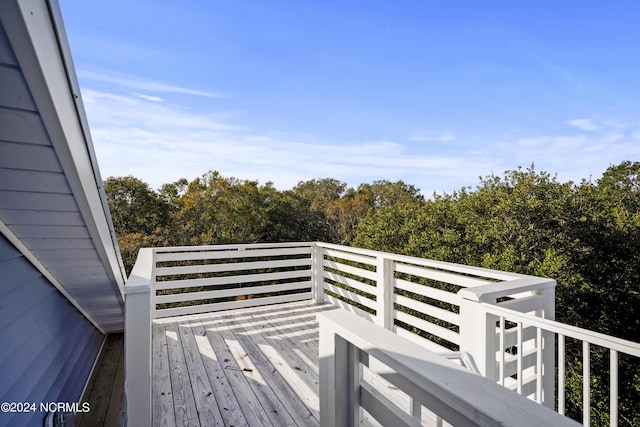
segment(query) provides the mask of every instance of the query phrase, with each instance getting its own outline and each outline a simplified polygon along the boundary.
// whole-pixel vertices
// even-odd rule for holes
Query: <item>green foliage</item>
[[[640,230],[640,163],[625,162],[609,168],[597,182],[561,183],[554,177],[533,167],[508,171],[501,177],[493,175],[483,178],[475,190],[464,188],[452,194],[434,195],[433,199],[414,206],[389,205],[370,212],[359,222],[353,244],[362,247],[557,279],[556,317],[559,321],[634,341],[640,337]],[[640,425],[640,415],[633,409],[640,401],[638,377],[640,366],[630,361],[621,361],[620,396],[621,425]],[[608,400],[604,398],[608,381],[608,358],[595,352],[592,356],[592,387],[594,424],[601,425],[607,420]],[[567,389],[579,397],[569,401],[568,413],[577,417],[581,413],[580,370],[571,371]],[[571,366],[580,363],[580,348],[570,349],[566,353]]]
[[[322,241],[346,244],[378,250],[552,278],[557,280],[556,318],[563,322],[635,341],[640,335],[640,162],[624,162],[608,168],[598,181],[561,182],[547,172],[538,172],[531,166],[481,178],[476,188],[466,187],[450,194],[436,194],[426,201],[416,188],[403,182],[377,181],[352,188],[337,180],[329,178],[305,181],[286,191],[279,191],[271,184],[225,177],[213,170],[190,182],[184,179],[163,186],[156,193],[145,183],[133,177],[109,178],[104,184],[125,265],[129,271],[141,246],[153,246],[292,241]],[[640,366],[621,357],[620,366],[620,425],[640,425],[640,415],[636,409],[640,400]],[[592,356],[593,425],[605,425],[608,417],[608,357],[594,349]],[[568,412],[579,419],[581,411],[581,348],[567,347],[568,373]]]

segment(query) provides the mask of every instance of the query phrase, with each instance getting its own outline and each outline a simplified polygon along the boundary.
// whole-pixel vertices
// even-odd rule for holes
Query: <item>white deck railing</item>
[[[554,409],[554,375],[528,375],[555,371],[555,341],[552,332],[543,328],[540,339],[531,340],[526,329],[524,341],[513,344],[512,332],[501,333],[496,329],[498,318],[489,309],[496,306],[509,313],[526,313],[525,318],[554,319],[555,281],[548,279],[318,242],[249,244],[142,249],[126,287],[126,367],[128,374],[125,383],[130,416],[134,418],[147,403],[129,403],[140,396],[150,394],[150,330],[153,319],[166,317],[311,299],[317,302],[329,302],[434,352],[459,352],[474,363],[483,376],[511,387],[511,377],[516,376],[516,390]],[[512,350],[519,343],[525,349],[514,363],[512,354],[496,351],[499,347]],[[143,419],[130,425],[146,425]],[[515,367],[525,375],[516,375]]]
[[[539,405],[530,400],[509,391],[482,377],[452,363],[423,347],[343,310],[334,310],[317,315],[320,326],[319,352],[320,422],[322,427],[343,427],[360,425],[363,410],[383,425],[394,426],[436,425],[471,426],[554,426],[559,427],[577,426],[576,422]],[[399,406],[382,390],[373,385],[370,379],[374,374],[410,397],[409,411]],[[435,415],[436,419],[426,418],[422,408]]]
[[[571,326],[550,320],[537,318],[492,305],[482,303],[482,308],[498,322],[497,337],[498,344],[496,350],[499,373],[498,381],[506,387],[539,401],[541,390],[526,385],[541,384],[543,375],[555,380],[557,374],[557,411],[561,414],[565,414],[565,370],[567,361],[565,355],[565,343],[567,338],[576,340],[582,348],[582,380],[583,426],[589,426],[591,422],[591,392],[591,345],[605,349],[609,354],[609,413],[610,425],[614,427],[618,425],[618,357],[620,353],[640,358],[640,344]],[[540,363],[544,340],[556,341],[557,340],[559,362],[557,373],[552,370],[544,370]],[[524,361],[531,359],[529,365]]]

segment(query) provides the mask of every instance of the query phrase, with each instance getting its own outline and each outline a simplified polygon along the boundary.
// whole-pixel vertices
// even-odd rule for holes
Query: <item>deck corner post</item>
[[[313,299],[315,303],[320,303],[324,302],[324,284],[323,273],[324,269],[323,260],[324,262],[323,248],[317,243],[312,243],[311,248],[311,275]]]
[[[362,366],[360,362],[360,350],[335,332],[330,320],[319,315],[319,379],[320,427],[345,427],[359,425],[362,412],[359,395],[359,388],[362,377]]]
[[[496,327],[497,317],[488,313],[483,307],[480,301],[472,298],[472,294],[468,294],[463,289],[457,293],[461,296],[460,311],[460,351],[468,353],[473,359],[479,370],[481,375],[493,381],[497,381],[497,378],[495,354],[497,349],[496,336]]]
[[[318,316],[319,326],[319,393],[320,427],[332,427],[335,423],[335,404],[336,400],[335,365],[335,337],[334,332],[330,331],[325,320],[320,316]]]
[[[394,303],[393,299],[394,293],[394,261],[381,254],[376,257],[376,271],[377,275],[376,292],[376,313],[375,322],[386,329],[393,330],[394,321],[393,323]]]
[[[545,406],[551,409],[555,409],[555,368],[556,370],[555,359],[556,350],[555,343],[555,334],[548,331],[542,331],[543,346],[542,365],[543,372],[542,379],[542,390],[541,403]],[[549,320],[555,320],[555,291],[556,281],[552,280],[550,286],[542,290],[543,296],[543,310],[542,317]]]
[[[151,393],[152,387],[151,362],[152,315],[152,307],[151,300],[152,284],[151,279],[152,275],[153,253],[151,249],[141,249],[134,267],[125,287],[125,393],[126,421],[127,425],[143,426],[151,426],[152,420],[152,398]]]

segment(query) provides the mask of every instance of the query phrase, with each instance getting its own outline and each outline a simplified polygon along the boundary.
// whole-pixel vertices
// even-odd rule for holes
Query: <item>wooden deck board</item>
[[[328,305],[316,305],[310,302],[302,302],[156,320],[153,325],[153,426],[189,425],[262,426],[275,425],[318,426],[319,409],[318,390],[318,326],[315,318],[317,313],[329,309]]]
[[[167,339],[167,350],[169,357],[169,366],[175,418],[176,425],[185,426],[196,426],[200,425],[192,389],[191,386],[191,380],[182,348],[180,335],[177,323],[169,323],[165,325],[165,332]]]
[[[85,413],[78,413],[76,420],[77,425],[105,426],[124,426],[124,335],[120,334],[111,334],[107,337],[96,366],[81,401],[90,403],[90,411]]]

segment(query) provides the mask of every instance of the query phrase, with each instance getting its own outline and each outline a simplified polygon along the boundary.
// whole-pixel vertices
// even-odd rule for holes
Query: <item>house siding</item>
[[[0,402],[32,402],[38,406],[36,412],[22,413],[0,413],[0,425],[25,426],[42,425],[46,414],[39,411],[40,402],[75,402],[79,400],[101,346],[104,336],[76,309],[38,271],[4,236],[0,236]]]

